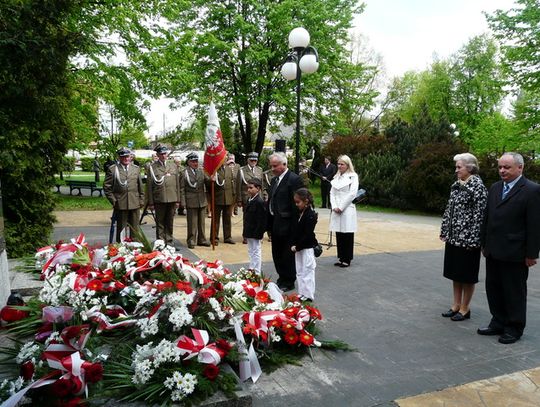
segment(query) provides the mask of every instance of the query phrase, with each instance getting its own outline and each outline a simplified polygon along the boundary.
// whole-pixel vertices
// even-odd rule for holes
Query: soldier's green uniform
[[[202,169],[198,168],[198,156],[194,153],[190,153],[187,157],[188,167],[182,172],[180,188],[181,205],[186,208],[187,226],[187,244],[189,248],[194,248],[195,244],[202,246],[208,246],[210,245],[205,236],[205,223],[207,203],[205,182],[208,178]]]
[[[233,208],[233,204],[236,202],[235,183],[233,172],[231,168],[227,165],[223,165],[215,172],[214,189],[214,214],[215,218],[212,222],[212,226],[215,226],[216,230],[215,234],[210,234],[218,239],[219,233],[219,225],[221,217],[223,216],[223,237],[225,243],[233,244],[235,243],[232,238],[232,225],[231,221]]]
[[[122,148],[117,151],[120,162],[109,166],[106,175],[103,187],[106,197],[113,206],[114,213],[112,218],[116,218],[117,225],[116,236],[116,241],[120,243],[122,231],[129,225],[130,236],[133,237],[133,231],[139,229],[139,209],[144,206],[145,199],[143,185],[140,173],[140,168],[131,162],[130,153],[128,149]]]
[[[155,208],[156,228],[156,239],[161,239],[168,245],[173,245],[173,226],[175,213],[176,209],[180,202],[180,180],[181,176],[175,163],[167,160],[167,154],[169,150],[165,147],[160,146],[155,149],[158,154],[159,159],[151,164],[147,167],[147,193],[148,205]]]

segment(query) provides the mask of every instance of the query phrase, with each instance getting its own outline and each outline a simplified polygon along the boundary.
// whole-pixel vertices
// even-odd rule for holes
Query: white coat
[[[343,211],[339,214],[333,211],[331,213],[329,228],[331,232],[352,233],[356,232],[357,228],[357,218],[356,207],[352,202],[356,195],[358,189],[359,183],[357,174],[353,172],[346,172],[342,174],[338,171],[331,182],[330,199],[332,208],[339,208]]]

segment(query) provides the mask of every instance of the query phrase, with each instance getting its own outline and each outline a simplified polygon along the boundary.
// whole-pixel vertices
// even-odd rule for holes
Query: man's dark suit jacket
[[[522,262],[527,258],[535,259],[539,257],[540,245],[540,185],[528,180],[522,176],[508,193],[503,201],[502,197],[503,181],[496,182],[489,190],[487,207],[481,232],[482,246],[486,257],[490,256],[494,259],[503,261]]]
[[[322,176],[326,177],[328,182],[330,182],[333,178],[337,171],[337,168],[335,164],[331,163],[327,166],[323,163],[319,171]]]
[[[272,207],[273,215],[270,214],[270,210],[268,210],[269,219],[268,226],[268,230],[272,232],[272,236],[286,236],[291,237],[291,232],[298,219],[298,211],[294,203],[294,192],[304,186],[301,178],[289,169],[280,183],[276,186],[279,177],[274,177],[271,182],[270,193],[268,203]]]

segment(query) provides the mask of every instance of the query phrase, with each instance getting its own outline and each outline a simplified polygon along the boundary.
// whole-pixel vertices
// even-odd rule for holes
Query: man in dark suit
[[[331,186],[330,182],[333,178],[337,171],[337,166],[330,162],[330,157],[326,156],[324,159],[324,163],[322,164],[320,169],[321,181],[321,187],[322,208],[330,208],[330,192]]]
[[[482,248],[486,261],[486,292],[492,318],[487,328],[479,328],[477,332],[481,335],[500,335],[498,342],[509,345],[519,340],[523,333],[526,321],[526,307],[527,283],[529,268],[537,263],[540,249],[540,185],[528,180],[522,175],[524,163],[522,155],[514,153],[504,153],[498,161],[499,174],[502,180],[492,185],[489,191],[488,202],[481,234]]]
[[[296,278],[296,273],[294,253],[290,249],[290,240],[292,236],[292,229],[296,224],[298,220],[298,211],[294,203],[294,192],[298,189],[303,187],[303,182],[299,175],[295,174],[287,168],[287,158],[285,154],[281,152],[276,152],[269,157],[269,161],[272,172],[274,176],[271,181],[268,203],[268,212],[269,216],[268,225],[268,231],[270,231],[272,236],[272,255],[275,267],[279,276],[277,282],[281,290],[288,291],[294,289],[294,285]]]

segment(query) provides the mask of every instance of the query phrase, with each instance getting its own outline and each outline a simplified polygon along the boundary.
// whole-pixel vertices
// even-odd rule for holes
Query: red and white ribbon
[[[113,323],[112,324],[111,319],[100,311],[101,307],[99,306],[95,306],[88,310],[85,314],[87,318],[97,323],[98,325],[97,332],[100,332],[115,329],[115,328],[131,326],[136,324],[136,320],[132,319],[125,319],[121,321]],[[125,317],[129,317],[127,313],[121,306],[117,305],[109,305],[105,307],[108,310],[114,310],[118,312],[120,316]]]
[[[215,343],[208,344],[209,338],[208,331],[192,328],[194,339],[189,338],[185,335],[180,336],[177,342],[177,347],[180,348],[182,356],[188,355],[184,359],[190,359],[197,356],[200,363],[212,364],[217,365],[219,364],[224,353],[223,351],[219,349]]]

